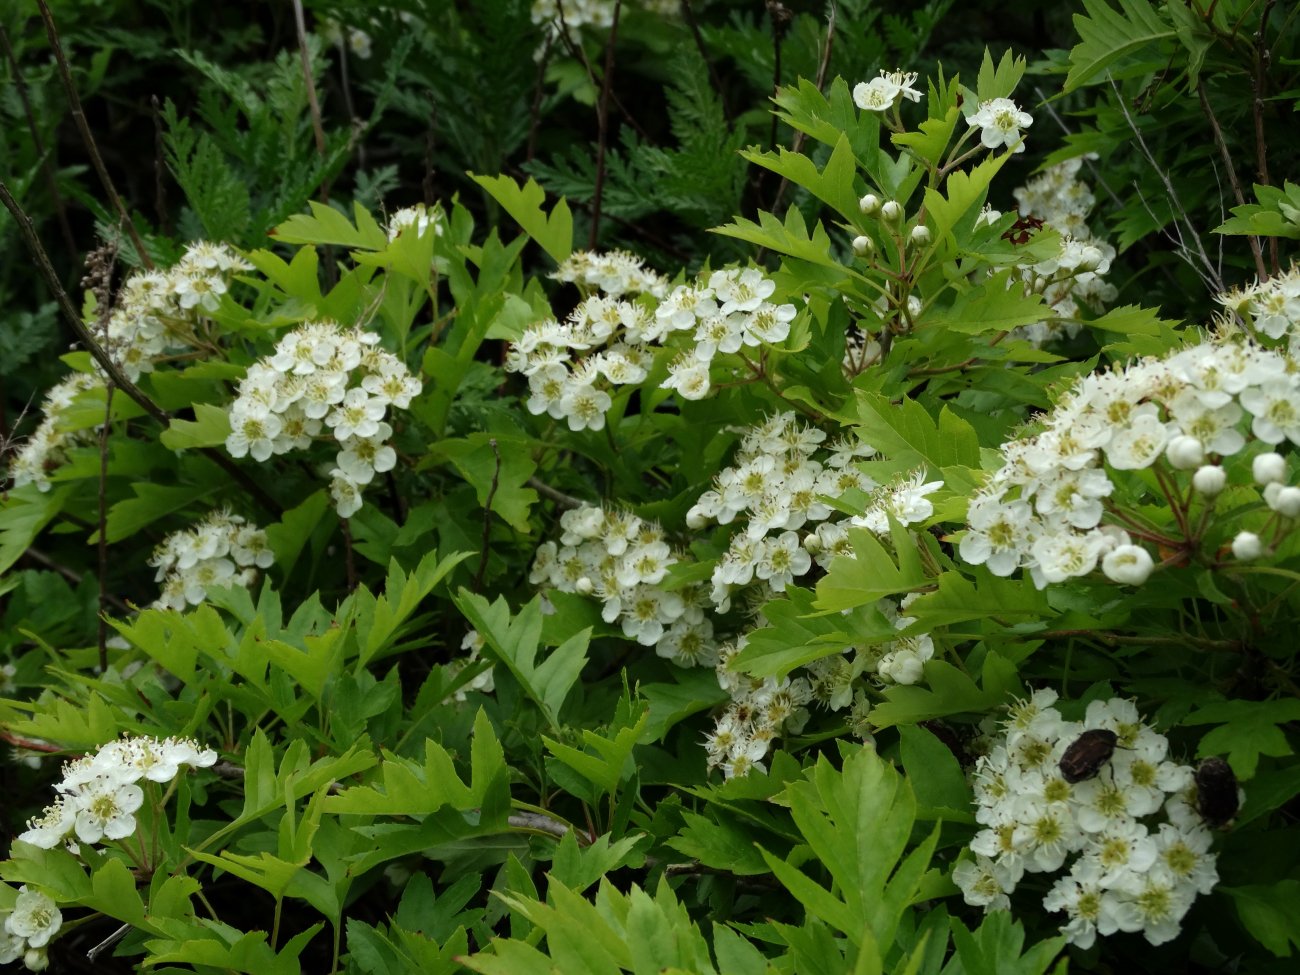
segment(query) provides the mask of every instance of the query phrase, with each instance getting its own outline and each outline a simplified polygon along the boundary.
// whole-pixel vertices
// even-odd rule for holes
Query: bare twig
[[[107,613],[108,603],[107,574],[108,560],[106,530],[107,512],[108,440],[111,427],[114,386],[111,382],[106,383],[105,416],[99,439],[100,463],[98,494],[98,535],[97,539],[98,559],[99,610],[98,619],[98,648],[100,673],[107,672],[107,648],[108,630]]]
[[[571,508],[579,508],[589,503],[576,497],[557,490],[534,476],[529,478],[526,483],[541,495],[550,499],[564,507]]]
[[[161,424],[168,425],[171,417],[130,380],[87,328],[61,283],[29,217],[12,195],[4,182],[0,179],[0,200],[13,216],[19,231],[54,297],[60,312],[105,374],[110,382],[134,401],[150,416]],[[267,510],[280,515],[284,508],[221,451],[208,447],[198,449],[224,470]]]
[[[327,154],[327,145],[314,81],[308,44],[302,0],[293,0],[294,13],[302,72],[306,88],[316,147],[319,155],[324,159]]]
[[[1197,84],[1197,92],[1202,110],[1210,123],[1216,145],[1220,153],[1235,198],[1239,206],[1245,206],[1245,200],[1232,158],[1217,119],[1210,104],[1203,80]],[[1254,259],[1259,280],[1264,283],[1268,278],[1268,273],[1264,263],[1259,238],[1255,235],[1247,235],[1247,241]]]
[[[1192,268],[1207,286],[1217,293],[1226,290],[1221,278],[1205,251],[1199,235],[1196,230],[1166,172],[1162,169],[1147,145],[1128,108],[1122,93],[1113,78],[1108,77],[1118,105],[1144,156],[1163,184],[1174,211],[1173,233],[1170,239],[1175,241],[1178,253]],[[1179,223],[1180,217],[1195,245],[1195,252],[1188,246]],[[1135,182],[1134,186],[1145,207],[1151,212],[1139,187]]]
[[[109,175],[88,124],[65,56],[54,20],[46,0],[37,0],[73,117],[102,186],[120,220],[125,226],[143,266],[151,270],[154,265]]]
[[[537,133],[539,129],[541,106],[544,89],[545,73],[548,66],[554,42],[554,34],[547,33],[544,48],[538,63],[533,94],[530,106],[530,121],[526,147],[525,162],[531,162],[535,154]]]
[[[1265,42],[1266,26],[1275,0],[1267,0],[1263,9],[1254,45],[1254,70],[1252,76],[1252,109],[1254,122],[1257,163],[1257,180],[1261,185],[1270,186],[1267,152],[1267,142],[1263,116],[1265,79],[1271,66],[1271,54]],[[1269,238],[1271,268],[1274,274],[1279,273],[1278,242],[1276,237]]]
[[[345,567],[348,589],[349,593],[354,592],[358,585],[358,578],[355,561],[353,540],[351,535],[349,519],[341,517],[340,521],[345,545]]]
[[[89,961],[95,962],[99,954],[116,944],[131,930],[131,924],[123,924],[103,940],[86,951],[86,956]]]
[[[1105,176],[1088,155],[1081,156],[1094,181],[1101,186],[1114,204],[1122,208],[1123,202],[1107,181]],[[1052,105],[1047,96],[1040,88],[1035,87],[1034,91],[1040,105],[1056,123],[1065,135],[1073,134],[1064,120]]]
[[[595,179],[592,206],[592,219],[589,237],[589,249],[595,250],[598,242],[605,180],[608,131],[608,110],[615,61],[614,56],[622,4],[622,0],[615,0],[611,29],[606,42],[605,56],[601,92],[597,107],[598,140]]]
[[[70,254],[76,254],[77,248],[67,216],[66,207],[59,190],[51,158],[46,156],[46,150],[28,96],[27,89],[19,64],[12,48],[5,27],[0,23],[0,42],[12,71],[15,89],[21,102],[34,148],[41,159],[41,169],[47,181],[66,248]]]
[[[162,122],[157,95],[152,95],[151,100],[151,110],[154,127],[154,144],[155,158],[154,162],[155,180],[155,209],[160,228],[165,233],[170,233],[171,227],[167,208],[165,182],[166,169]]]
[[[766,6],[772,30],[773,42],[773,58],[772,96],[774,98],[780,86],[782,74],[782,55],[783,41],[794,14],[778,0],[766,0]],[[773,113],[772,117],[769,144],[772,150],[776,150],[778,117]]]
[[[493,438],[488,441],[495,457],[495,466],[493,476],[484,503],[484,513],[480,559],[473,583],[473,590],[476,594],[481,591],[489,559],[492,509],[492,505],[497,490],[501,465],[501,457],[497,440]]]
[[[75,586],[79,586],[85,578],[82,574],[58,562],[41,550],[29,546],[23,553],[26,558],[52,571],[56,572]],[[121,613],[130,614],[135,612],[127,603],[115,595],[108,593],[104,597],[108,603]]]
[[[513,829],[531,832],[539,832],[562,839],[572,831],[568,825],[552,818],[534,812],[518,812],[510,815],[507,820],[508,825]]]
[[[696,47],[707,68],[715,90],[717,91],[725,120],[730,125],[734,119],[729,106],[724,87],[718,73],[714,62],[709,54],[703,38],[690,0],[680,0],[680,6],[682,17],[690,29]]]
[[[833,0],[829,6],[829,10],[826,34],[816,78],[816,84],[819,91],[823,90],[831,58],[837,18],[837,8]],[[773,212],[777,212],[784,195],[789,185],[789,179],[783,176],[778,188],[771,208]],[[806,135],[803,131],[796,131],[792,144],[791,152],[797,153],[801,151]]]

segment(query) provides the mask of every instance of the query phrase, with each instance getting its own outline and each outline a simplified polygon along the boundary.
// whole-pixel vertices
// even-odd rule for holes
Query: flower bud
[[[1088,272],[1096,271],[1103,261],[1103,255],[1100,249],[1092,245],[1087,245],[1082,250],[1078,266],[1079,270]]]
[[[911,232],[911,240],[913,244],[919,247],[927,246],[931,241],[931,234],[928,228],[922,224],[918,224]]]
[[[872,253],[874,249],[874,243],[870,237],[861,234],[852,241],[852,246],[856,255],[861,256],[866,256]]]
[[[1204,446],[1198,438],[1186,435],[1180,435],[1171,439],[1166,449],[1166,457],[1172,467],[1179,470],[1191,470],[1202,465],[1204,458]]]
[[[899,221],[904,215],[903,207],[896,201],[891,200],[884,203],[880,209],[880,215],[881,219],[887,222],[892,223]]]
[[[879,212],[881,206],[880,201],[874,194],[868,193],[859,200],[860,209],[864,214],[873,215]]]
[[[1300,487],[1288,486],[1280,488],[1275,497],[1270,503],[1270,507],[1286,518],[1295,518],[1300,516]]]
[[[1153,559],[1146,549],[1137,545],[1128,544],[1118,546],[1102,559],[1102,570],[1106,577],[1115,582],[1130,585],[1141,585],[1147,580],[1153,570]]]
[[[587,576],[583,576],[576,580],[574,584],[575,591],[582,595],[590,595],[594,589],[594,585],[591,579]]]
[[[1193,476],[1192,483],[1194,490],[1203,495],[1211,498],[1220,494],[1226,485],[1226,472],[1220,467],[1213,465],[1206,465],[1199,468]]]
[[[1234,556],[1240,561],[1249,561],[1259,557],[1262,552],[1262,542],[1257,534],[1243,530],[1232,541],[1231,548]]]
[[[1252,473],[1257,484],[1264,485],[1285,480],[1287,471],[1285,459],[1279,454],[1275,452],[1266,452],[1255,457],[1252,463]]]

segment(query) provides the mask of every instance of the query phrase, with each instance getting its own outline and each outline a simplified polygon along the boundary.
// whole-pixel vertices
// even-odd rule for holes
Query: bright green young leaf
[[[573,221],[567,202],[561,197],[548,216],[542,208],[546,194],[532,177],[522,187],[508,176],[487,176],[470,174],[472,178],[516,220],[525,232],[557,263],[563,262],[573,249]]]

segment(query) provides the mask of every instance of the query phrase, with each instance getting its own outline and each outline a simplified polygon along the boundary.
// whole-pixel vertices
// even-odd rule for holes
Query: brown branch
[[[111,428],[112,415],[111,411],[114,387],[111,382],[106,385],[105,416],[99,439],[100,465],[98,491],[98,535],[97,540],[99,601],[98,633],[99,672],[107,673],[107,645],[108,633],[107,610],[107,573],[108,559],[106,534],[107,512],[108,440]]]
[[[61,314],[107,376],[107,380],[134,401],[150,416],[164,426],[169,424],[170,416],[130,380],[87,328],[63,287],[28,215],[12,195],[4,181],[0,179],[0,200],[13,216],[19,231],[54,297]],[[224,453],[211,447],[204,447],[199,450],[224,470],[267,510],[277,514],[283,514],[283,507]]]
[[[608,111],[614,66],[614,54],[622,4],[622,0],[615,0],[611,29],[606,42],[604,67],[601,90],[597,108],[598,142],[595,180],[592,207],[592,221],[589,236],[589,250],[595,250],[598,242],[604,188],[606,176],[606,163],[608,132]]]
[[[527,486],[532,487],[537,493],[554,501],[564,507],[571,508],[578,508],[590,503],[581,499],[558,490],[545,483],[535,476],[530,478],[526,481]]]
[[[1239,206],[1245,206],[1245,200],[1232,158],[1218,122],[1206,94],[1204,82],[1200,81],[1197,86],[1197,92],[1202,109],[1210,123],[1213,133],[1215,143],[1219,150],[1223,162],[1235,197]],[[1269,277],[1263,258],[1258,235],[1248,235],[1247,239],[1255,262],[1258,276],[1261,283],[1267,281]]]
[[[157,95],[152,95],[151,100],[151,111],[154,128],[154,152],[155,196],[154,203],[159,225],[164,233],[170,233],[171,227],[167,209],[165,181],[166,168],[162,122]]]
[[[152,270],[154,265],[110,177],[88,124],[65,56],[54,20],[46,0],[37,0],[73,117],[102,186],[119,218],[126,227],[142,265]]]
[[[1252,110],[1254,122],[1257,163],[1257,178],[1260,185],[1271,186],[1269,173],[1267,154],[1267,142],[1263,117],[1264,81],[1271,63],[1271,54],[1265,43],[1266,25],[1275,0],[1267,0],[1262,13],[1259,28],[1255,36],[1254,69],[1252,76]],[[1270,264],[1274,274],[1280,272],[1277,237],[1270,237]]]
[[[484,503],[484,514],[480,560],[473,583],[473,591],[478,594],[481,590],[489,559],[492,507],[493,502],[498,486],[499,476],[501,468],[501,457],[497,440],[493,438],[488,441],[495,456],[495,466],[493,476]]]
[[[48,569],[57,573],[75,586],[79,586],[85,578],[82,574],[58,562],[44,552],[33,547],[28,547],[22,555],[27,558]],[[106,593],[104,599],[122,614],[132,614],[135,610],[124,601],[111,593]]]
[[[534,159],[537,136],[540,124],[540,113],[544,87],[545,73],[548,66],[554,42],[554,35],[548,33],[542,55],[539,59],[533,94],[530,106],[530,121],[526,147],[525,161],[530,162]]]
[[[294,13],[302,72],[306,88],[317,152],[324,159],[327,154],[327,145],[314,81],[308,44],[302,0],[293,0]]]
[[[0,42],[13,74],[15,89],[21,102],[34,148],[41,159],[41,169],[47,181],[66,248],[71,255],[78,251],[67,216],[66,206],[58,188],[56,176],[39,131],[28,95],[24,78],[4,26],[0,23]]]

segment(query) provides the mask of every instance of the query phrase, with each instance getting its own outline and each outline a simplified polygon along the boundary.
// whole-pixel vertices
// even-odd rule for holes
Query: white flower
[[[58,796],[53,804],[43,810],[42,815],[27,822],[27,830],[18,836],[18,840],[43,849],[52,849],[60,844],[71,831],[76,818],[77,806],[64,796]]]
[[[352,437],[368,438],[376,435],[387,408],[387,404],[382,398],[373,397],[362,388],[353,388],[348,390],[340,404],[325,419],[326,425],[332,428],[335,438],[342,442]]]
[[[781,592],[792,583],[795,577],[805,574],[811,567],[811,557],[800,545],[799,537],[795,531],[786,531],[776,538],[767,540],[764,549],[764,553],[755,566],[755,575],[760,579],[767,580],[774,591]]]
[[[342,470],[335,468],[331,473],[331,480],[330,489],[336,510],[340,517],[346,518],[356,513],[363,506],[363,501],[360,488],[354,481],[350,480]]]
[[[1280,444],[1284,439],[1300,445],[1300,392],[1291,378],[1269,379],[1259,386],[1245,389],[1239,394],[1240,404],[1253,415],[1252,431],[1260,440],[1272,444]]]
[[[62,924],[62,915],[55,902],[44,894],[22,885],[11,913],[5,921],[5,931],[11,935],[25,939],[29,948],[40,948],[46,946]]]
[[[972,500],[968,510],[969,529],[960,541],[959,552],[962,559],[972,565],[987,564],[989,571],[998,576],[1009,576],[1020,564],[1021,554],[1028,545],[1032,513],[1029,505],[1021,501],[1005,503],[992,496],[984,495]]]
[[[669,377],[660,384],[661,388],[674,389],[686,400],[702,400],[711,390],[709,364],[688,354],[673,362],[668,369]]]
[[[267,461],[274,452],[274,441],[281,431],[282,425],[280,418],[274,414],[260,416],[232,410],[230,417],[231,431],[226,440],[226,448],[232,457],[239,458],[250,455],[259,462]]]
[[[988,148],[993,149],[1003,146],[1010,147],[1015,146],[1014,152],[1024,152],[1025,146],[1020,130],[1031,126],[1033,121],[1030,115],[1020,110],[1014,101],[1006,98],[996,98],[981,102],[976,112],[967,118],[968,125],[981,127],[981,143]]]
[[[986,911],[1009,910],[1010,902],[1007,894],[1015,889],[1015,882],[1007,882],[1005,870],[986,856],[979,855],[974,860],[962,860],[953,869],[952,880],[962,891],[964,900],[968,905],[984,907]]]
[[[1261,539],[1257,534],[1247,531],[1242,531],[1235,536],[1231,544],[1232,555],[1241,561],[1249,561],[1257,558],[1261,555],[1263,547]]]
[[[566,390],[561,400],[560,407],[567,420],[570,430],[577,432],[586,429],[597,431],[603,429],[605,424],[605,414],[612,405],[612,400],[608,393],[587,384],[571,384]]]
[[[1117,546],[1102,559],[1102,572],[1112,581],[1128,585],[1142,585],[1147,579],[1153,570],[1153,559],[1146,549],[1137,545],[1128,544]]]
[[[1252,461],[1252,474],[1256,483],[1261,486],[1285,481],[1287,474],[1287,466],[1285,458],[1277,452],[1266,452],[1255,457]]]
[[[1206,465],[1199,468],[1192,477],[1193,488],[1199,493],[1210,498],[1217,496],[1226,486],[1227,476],[1223,468],[1213,465]]]
[[[136,829],[135,813],[143,803],[143,790],[132,782],[122,782],[118,775],[99,776],[69,793],[70,799],[77,809],[74,830],[77,837],[83,843],[97,843],[104,839],[118,840],[130,836]]]

